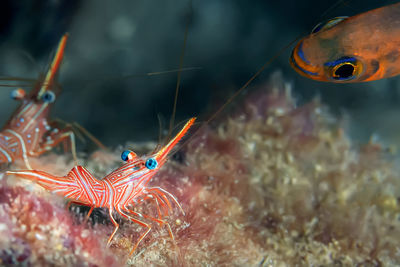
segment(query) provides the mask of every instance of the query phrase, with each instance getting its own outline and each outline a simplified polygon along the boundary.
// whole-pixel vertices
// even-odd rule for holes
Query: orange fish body
[[[299,41],[293,51],[290,62],[292,66],[297,72],[306,77],[315,80],[329,82],[339,82],[344,83],[373,81],[394,76],[400,74],[400,2],[392,5],[386,6],[376,9],[351,17],[341,17],[332,19],[315,27],[312,33]]]

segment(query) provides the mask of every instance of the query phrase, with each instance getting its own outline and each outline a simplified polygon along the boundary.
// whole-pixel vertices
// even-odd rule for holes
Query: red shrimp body
[[[13,114],[0,133],[0,163],[11,163],[18,159],[22,159],[27,167],[31,168],[29,162],[28,157],[33,156],[37,156],[49,150],[57,144],[69,137],[73,143],[73,134],[68,130],[60,130],[52,124],[54,123],[48,121],[49,112],[56,95],[54,91],[55,85],[55,77],[61,64],[68,35],[66,33],[60,41],[55,56],[45,77],[39,81],[31,92],[26,95],[24,89],[18,89],[12,92],[13,99],[21,100],[21,104]]]
[[[134,152],[130,152],[122,156],[127,162],[117,169],[113,171],[101,180],[96,179],[91,173],[81,166],[75,166],[66,176],[62,177],[55,176],[42,171],[33,170],[17,171],[6,171],[7,175],[15,175],[35,182],[46,189],[69,199],[73,202],[78,203],[92,207],[91,211],[96,207],[104,207],[109,209],[110,218],[115,226],[115,228],[108,241],[110,243],[119,226],[112,215],[113,211],[130,220],[143,226],[148,228],[146,232],[142,234],[135,246],[131,251],[130,255],[132,254],[141,241],[148,233],[151,229],[150,225],[135,218],[133,216],[141,218],[144,217],[162,224],[167,224],[171,237],[173,238],[171,230],[168,224],[162,220],[161,209],[166,215],[171,206],[169,198],[181,208],[175,197],[170,193],[159,187],[148,187],[147,184],[163,165],[166,161],[170,152],[187,132],[194,122],[196,118],[193,118],[188,121],[180,132],[166,145],[157,152],[147,157],[137,157]],[[144,199],[150,199],[155,201],[159,215],[158,219],[132,211],[132,206]]]
[[[13,162],[17,159],[23,159],[27,167],[31,169],[28,159],[29,156],[34,156],[37,149],[40,143],[43,142],[42,138],[46,132],[50,130],[50,126],[48,125],[46,117],[47,117],[49,110],[49,106],[34,104],[36,103],[23,103],[22,105],[25,109],[20,108],[17,116],[13,117],[9,123],[7,123],[0,134],[0,162],[5,163],[9,163]],[[24,100],[24,102],[28,102],[28,100]]]
[[[127,163],[118,168],[101,180],[95,178],[87,169],[82,166],[75,166],[66,176],[60,177],[52,175],[42,171],[32,170],[20,171],[14,172],[8,171],[7,174],[14,174],[23,178],[31,180],[35,182],[47,190],[69,199],[74,202],[98,208],[103,207],[111,209],[118,207],[125,207],[132,203],[142,194],[146,184],[154,175],[157,170],[150,170],[144,167],[139,170],[132,171],[139,164],[144,166],[142,159],[141,162]]]

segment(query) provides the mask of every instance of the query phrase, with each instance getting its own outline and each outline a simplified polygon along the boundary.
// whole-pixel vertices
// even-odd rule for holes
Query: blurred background
[[[62,34],[70,32],[59,80],[64,90],[55,103],[52,116],[68,121],[75,121],[81,124],[108,146],[115,146],[130,141],[156,139],[159,132],[158,113],[162,117],[166,129],[172,110],[177,73],[149,76],[139,76],[144,73],[172,70],[178,68],[183,45],[185,27],[189,28],[183,67],[197,67],[201,69],[183,72],[179,97],[176,123],[195,115],[204,120],[238,89],[268,60],[297,37],[308,34],[317,23],[332,17],[355,14],[392,3],[397,1],[351,0],[339,3],[335,0],[330,1],[206,0],[193,0],[190,8],[189,0],[126,0],[116,1],[94,0],[3,0],[0,12],[0,75],[35,78],[46,69]],[[337,117],[346,118],[348,131],[357,142],[364,143],[374,134],[384,144],[400,144],[400,127],[396,120],[400,114],[400,77],[374,82],[348,85],[324,83],[312,81],[298,75],[289,65],[290,47],[275,60],[251,85],[249,91],[265,83],[274,71],[281,70],[285,79],[293,84],[294,94],[302,104],[318,95]],[[0,88],[0,121],[4,123],[19,103],[8,98],[12,88]],[[239,100],[231,105],[241,104]]]

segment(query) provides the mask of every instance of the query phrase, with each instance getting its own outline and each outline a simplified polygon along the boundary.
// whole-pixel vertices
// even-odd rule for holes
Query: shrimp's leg
[[[139,213],[129,209],[124,209],[128,212],[133,215],[140,217],[146,218],[154,221],[157,222],[161,225],[166,225],[171,239],[176,247],[177,247],[177,245],[174,236],[172,232],[172,229],[169,223],[168,222],[161,219],[157,219],[151,216]],[[147,235],[150,230],[150,228],[139,240],[138,242],[132,251],[130,252],[129,257],[131,256],[139,244],[142,239]],[[131,218],[131,216],[127,215],[128,217],[125,218]],[[180,255],[179,249],[178,247],[178,252]]]
[[[121,208],[117,207],[117,212],[122,216],[128,219],[133,222],[138,224],[144,227],[147,227],[147,230],[141,235],[133,248],[130,252],[128,256],[130,258],[140,243],[147,235],[151,230],[151,226],[148,224],[136,219],[122,211]],[[139,213],[138,213],[128,210],[131,213],[139,217],[146,217]],[[157,219],[153,218],[154,219],[157,221]]]
[[[157,198],[149,197],[151,199],[156,203],[157,210],[158,216],[159,219],[162,220],[162,215],[161,213],[159,201],[158,202]],[[164,210],[166,209],[162,210],[164,211],[164,214],[168,214],[168,210]],[[163,223],[160,223],[160,227],[162,224]]]
[[[69,126],[61,130],[57,127],[54,127],[51,131],[50,129],[49,133],[43,143],[40,143],[38,148],[34,151],[30,153],[33,154],[31,155],[38,156],[50,150],[57,145],[63,141],[65,146],[69,140],[71,152],[76,165],[78,165],[77,162],[76,146],[75,135],[71,127]]]
[[[141,202],[144,201],[148,199],[155,202],[157,210],[158,217],[158,221],[153,217],[147,215],[143,215],[143,217],[152,219],[158,222],[160,225],[161,226],[167,223],[163,220],[163,216],[168,216],[168,214],[169,210],[167,205],[165,204],[165,200],[160,197],[159,195],[152,193],[147,193],[147,195],[139,201]],[[126,209],[130,212],[132,210]],[[161,208],[162,208],[162,212],[161,213]]]
[[[119,225],[115,220],[112,215],[112,213],[113,209],[111,207],[109,210],[109,215],[111,220],[115,227],[114,231],[113,232],[109,238],[107,242],[107,247],[109,247],[112,239],[113,239],[113,238],[119,227]]]
[[[172,206],[170,202],[166,196],[156,190],[147,190],[147,188],[146,187],[146,192],[150,195],[151,195],[159,199],[162,204],[164,203],[168,206],[169,210],[173,211],[172,210]],[[152,189],[151,187],[150,189]]]
[[[94,209],[94,206],[74,201],[69,201],[67,204],[66,208],[67,210],[68,211],[71,205],[72,204],[76,204],[86,206],[90,206],[91,208],[87,214],[84,221],[85,224],[88,220],[90,216]]]
[[[107,147],[98,139],[91,133],[85,128],[83,126],[76,122],[72,122],[72,126],[80,131],[85,135],[95,144],[100,148],[104,150],[107,150]]]
[[[87,214],[85,218],[84,223],[86,224],[90,216],[94,209],[94,206],[91,206],[91,208]]]
[[[172,229],[167,221],[160,219],[162,218],[157,219],[151,216],[139,213],[129,209],[124,209],[131,214],[135,215],[136,216],[141,217],[152,220],[159,223],[161,225],[167,225],[168,229],[170,235],[172,240],[176,240],[175,239],[172,233]]]
[[[159,218],[162,218],[160,206],[161,205],[164,216],[168,216],[169,210],[172,210],[172,207],[167,198],[167,200],[166,200],[159,195],[155,193],[154,192],[150,193],[146,191],[146,196],[143,200],[147,199],[151,199],[155,200],[157,205],[157,209],[160,210],[160,213]]]
[[[169,201],[166,195],[168,195],[179,208],[183,215],[185,215],[185,213],[182,207],[174,195],[164,189],[163,189],[159,187],[149,187],[151,188],[146,188],[146,191],[154,195],[157,194],[165,200],[170,208],[172,209]]]
[[[88,137],[93,143],[97,145],[100,149],[107,150],[107,148],[104,144],[85,128],[77,122],[66,122],[58,118],[54,119],[52,123],[58,128],[63,129],[61,128],[69,127],[83,143],[87,143],[84,136]]]
[[[157,212],[159,220],[160,219],[162,219],[162,216],[159,201],[160,200],[158,196],[154,196],[149,194],[149,195],[144,196],[143,198],[138,201],[140,203],[146,200],[150,199],[150,200],[155,202],[156,204]],[[162,210],[165,215],[166,217],[168,213],[168,210],[164,203],[161,203],[162,205],[163,210]]]

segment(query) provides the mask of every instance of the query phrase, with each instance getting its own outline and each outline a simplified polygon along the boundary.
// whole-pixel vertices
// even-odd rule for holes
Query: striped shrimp
[[[174,241],[174,237],[170,225],[162,219],[161,209],[166,216],[172,207],[169,198],[175,203],[184,214],[183,210],[175,196],[160,187],[148,187],[147,185],[152,178],[164,164],[167,161],[169,152],[173,149],[194,123],[195,118],[191,118],[177,135],[166,145],[152,155],[143,157],[139,157],[132,151],[127,150],[122,153],[121,157],[126,163],[100,180],[95,178],[88,170],[81,166],[75,166],[65,177],[58,177],[38,170],[7,171],[6,175],[15,175],[19,177],[33,181],[49,191],[65,197],[75,203],[91,207],[89,214],[96,208],[108,208],[109,212],[109,216],[115,228],[108,240],[107,245],[111,245],[110,244],[119,227],[113,216],[114,211],[123,217],[148,229],[140,237],[129,254],[129,258],[132,255],[140,243],[152,229],[151,225],[141,220],[141,218],[149,219],[168,227],[169,234]],[[155,202],[158,214],[158,218],[139,213],[132,209],[138,202],[149,199]]]
[[[43,80],[38,83],[32,91],[28,94],[21,88],[14,90],[11,94],[12,99],[21,100],[21,104],[16,110],[0,132],[0,163],[11,163],[17,160],[22,160],[27,168],[32,169],[29,162],[28,158],[38,156],[50,150],[61,142],[65,143],[70,142],[72,154],[76,160],[75,141],[75,137],[71,127],[66,127],[61,129],[56,121],[49,121],[48,117],[52,103],[56,100],[56,95],[54,91],[55,85],[55,77],[61,64],[68,35],[65,34],[60,41],[54,58]]]

